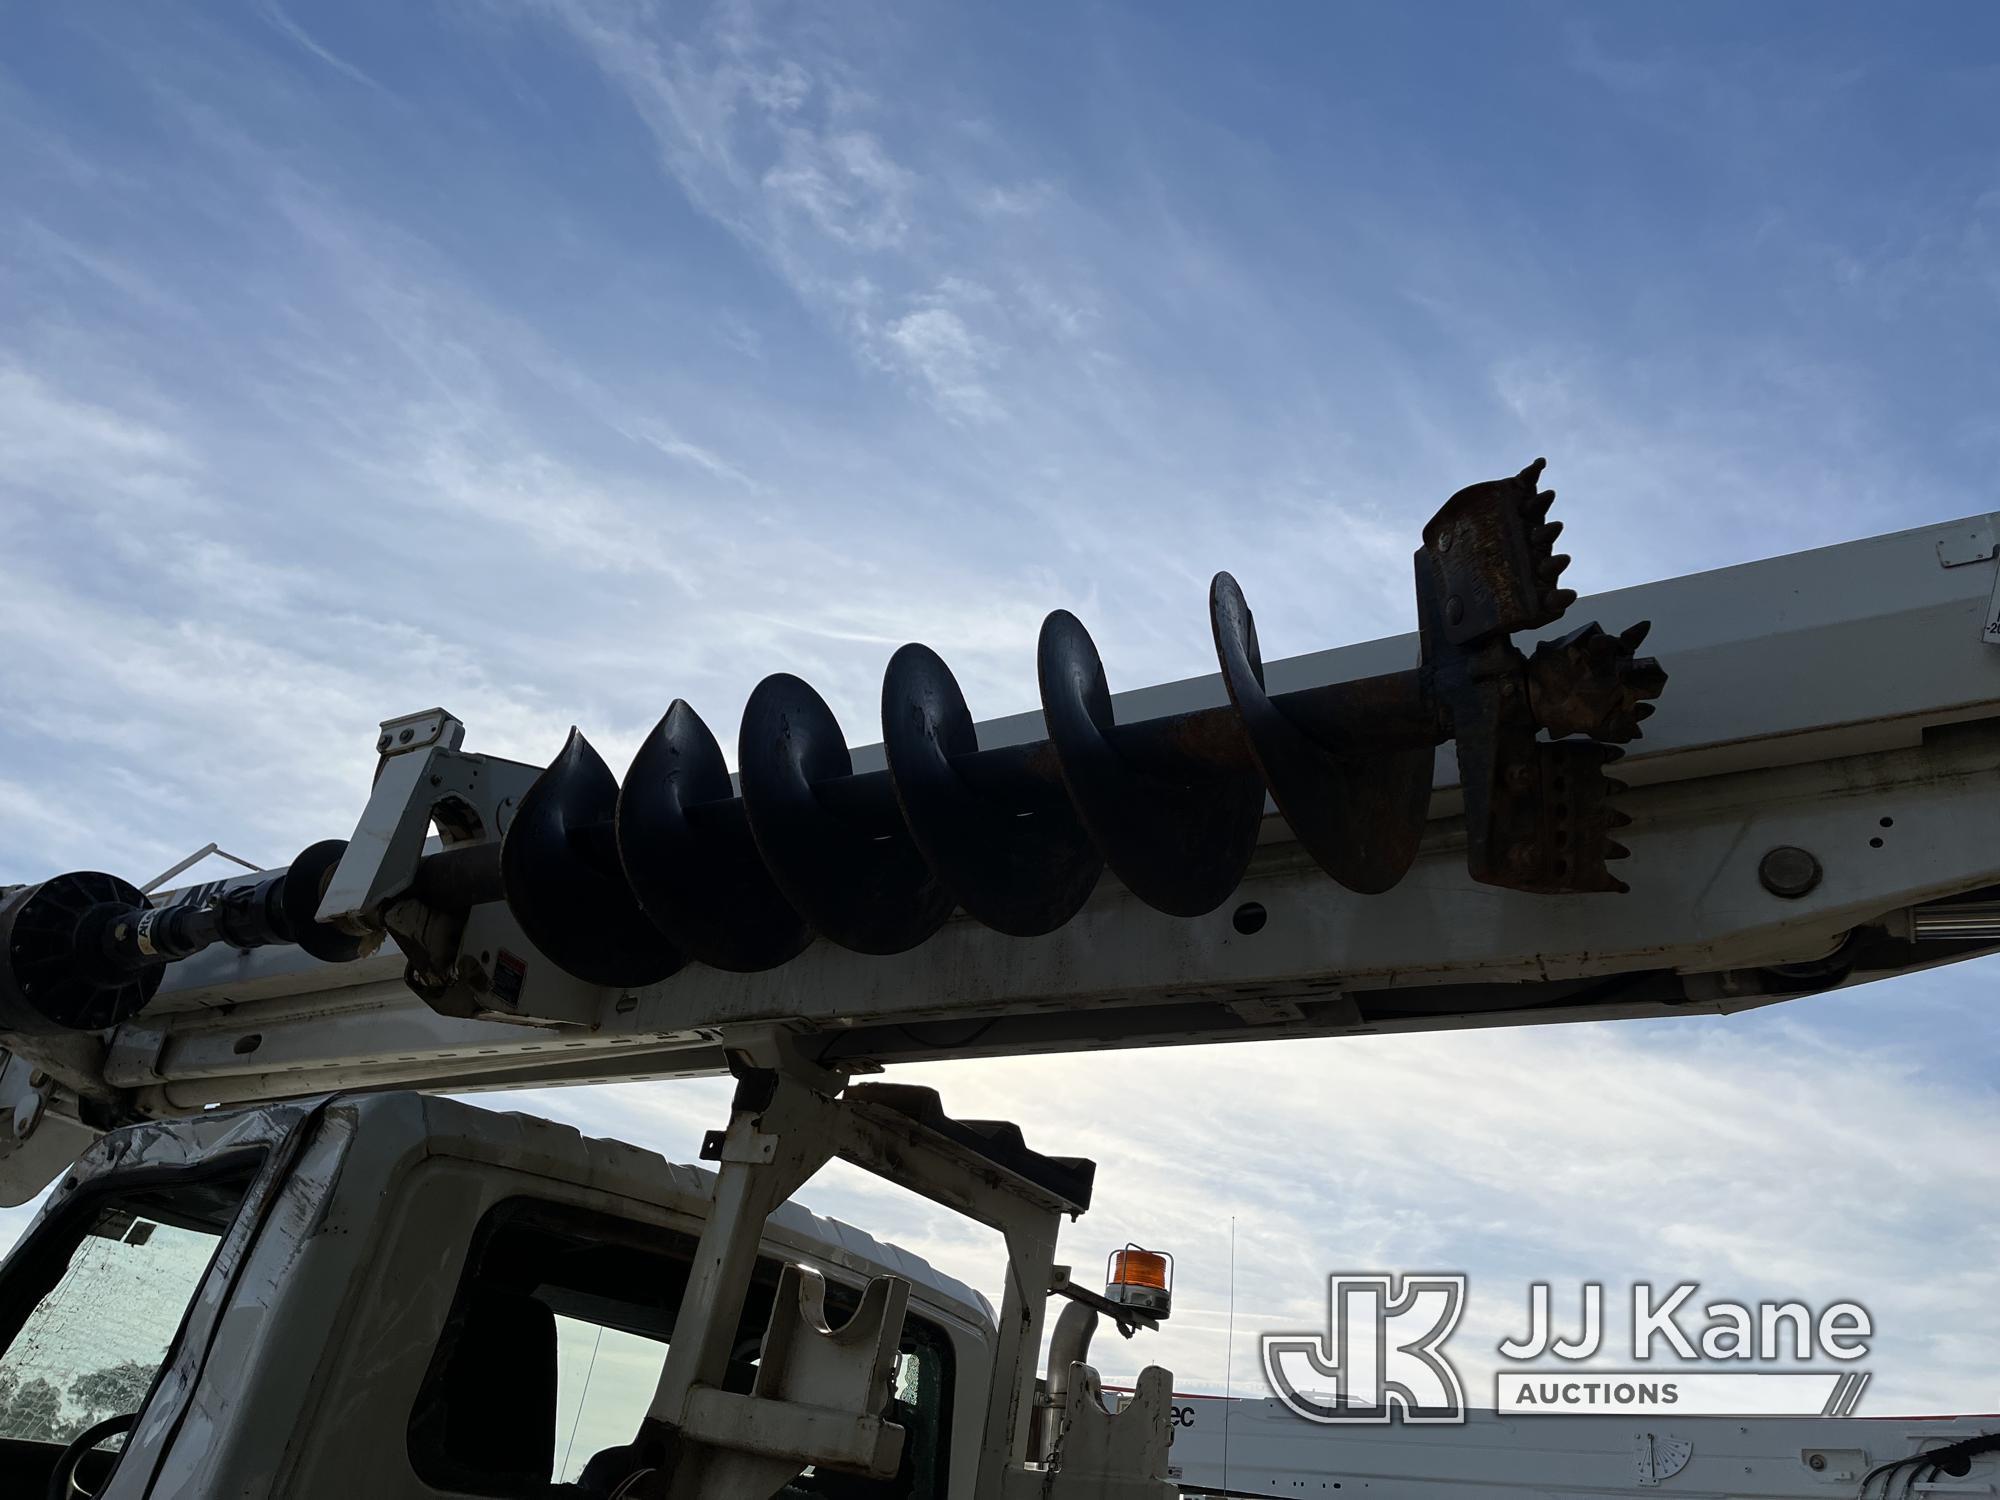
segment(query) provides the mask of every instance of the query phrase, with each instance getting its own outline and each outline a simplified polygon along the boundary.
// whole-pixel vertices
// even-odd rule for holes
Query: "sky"
[[[1205,581],[1225,566],[1242,579],[1274,657],[1412,628],[1408,559],[1423,521],[1452,490],[1547,454],[1584,593],[1991,510],[2000,439],[2000,16],[1987,6],[1422,6],[545,4],[6,8],[0,39],[0,882],[97,867],[142,880],[210,840],[264,865],[353,826],[382,718],[441,702],[468,723],[468,748],[542,763],[575,723],[619,766],[672,697],[687,697],[727,741],[753,683],[782,669],[815,683],[857,744],[873,742],[880,669],[906,639],[938,648],[981,718],[1033,707],[1036,628],[1058,606],[1086,620],[1120,689],[1211,671]],[[1254,1334],[1323,1319],[1326,1273],[1360,1266],[1467,1271],[1474,1345],[1517,1332],[1529,1280],[1695,1280],[1726,1294],[1867,1302],[1878,1326],[1866,1412],[2000,1409],[1995,968],[1980,963],[1741,1017],[917,1068],[959,1114],[1020,1118],[1036,1145],[1101,1161],[1099,1203],[1065,1241],[1080,1268],[1130,1237],[1180,1255],[1180,1313],[1156,1339],[1099,1347],[1111,1379],[1158,1358],[1191,1390],[1260,1390]],[[726,1093],[704,1082],[566,1091],[505,1100],[688,1158]],[[803,1195],[997,1292],[997,1247],[916,1201],[834,1170]]]

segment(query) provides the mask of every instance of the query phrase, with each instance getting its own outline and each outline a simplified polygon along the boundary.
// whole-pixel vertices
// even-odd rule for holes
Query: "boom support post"
[[[808,1060],[792,1034],[772,1028],[743,1038],[728,1059],[738,1083],[728,1126],[706,1137],[701,1155],[717,1164],[714,1193],[658,1387],[633,1452],[635,1465],[652,1470],[661,1500],[765,1493],[807,1463],[893,1474],[900,1435],[884,1416],[888,1393],[881,1360],[895,1350],[907,1286],[879,1277],[838,1339],[847,1353],[834,1357],[825,1330],[796,1324],[795,1296],[779,1296],[758,1385],[790,1393],[761,1403],[753,1421],[724,1388],[766,1219],[828,1161],[839,1157],[1001,1233],[1009,1255],[980,1447],[980,1500],[1012,1496],[1029,1468],[1035,1374],[1047,1301],[1059,1278],[1054,1259],[1060,1221],[1087,1209],[1094,1167],[1081,1159],[1044,1157],[1028,1148],[1012,1124],[951,1119],[929,1089],[848,1081]],[[1112,1415],[1098,1411],[1123,1437],[1107,1449],[1104,1425],[1080,1419],[1072,1479],[1107,1452],[1123,1453],[1132,1495],[1164,1494],[1165,1410]],[[818,1371],[812,1382],[788,1385],[785,1369],[769,1362],[805,1347],[818,1351]],[[1130,1467],[1133,1454],[1157,1453],[1157,1473]],[[1150,1421],[1159,1427],[1157,1444],[1136,1438]]]

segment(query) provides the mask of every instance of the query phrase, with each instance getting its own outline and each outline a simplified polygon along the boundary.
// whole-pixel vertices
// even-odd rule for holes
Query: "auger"
[[[1619,788],[1602,770],[1640,730],[1666,680],[1656,661],[1635,657],[1645,624],[1613,637],[1593,623],[1526,656],[1509,636],[1555,622],[1576,596],[1557,584],[1564,567],[1538,460],[1515,477],[1462,489],[1428,524],[1415,566],[1424,661],[1408,671],[1276,696],[1266,693],[1254,620],[1235,578],[1218,573],[1209,593],[1211,623],[1229,706],[1122,725],[1114,722],[1105,670],[1085,626],[1066,610],[1051,613],[1040,632],[1037,671],[1047,740],[981,751],[961,689],[934,650],[911,643],[891,657],[881,694],[885,770],[857,775],[833,712],[806,682],[785,673],[765,678],[751,694],[738,735],[738,792],[714,735],[690,706],[677,699],[641,745],[622,784],[578,732],[530,791],[506,836],[499,871],[507,903],[537,947],[573,975],[608,986],[656,983],[688,961],[749,972],[784,964],[818,935],[863,954],[901,953],[933,935],[956,907],[1005,935],[1039,937],[1072,919],[1107,866],[1141,901],[1175,917],[1212,912],[1238,885],[1256,844],[1267,792],[1302,844],[1331,878],[1362,894],[1386,891],[1409,869],[1426,819],[1436,746],[1455,741],[1467,800],[1470,873],[1487,883],[1536,892],[1624,891],[1605,863],[1628,854],[1610,835],[1626,820],[1606,799]]]
[[[1573,602],[1539,459],[1515,476],[1459,490],[1427,524],[1414,562],[1422,661],[1409,670],[1286,693],[1267,692],[1254,618],[1233,576],[1215,576],[1208,605],[1227,706],[1117,724],[1103,663],[1084,625],[1065,610],[1050,614],[1039,635],[1037,674],[1047,739],[982,750],[960,686],[934,650],[907,644],[891,657],[881,690],[884,770],[858,774],[832,710],[804,680],[781,672],[752,691],[738,732],[736,786],[716,737],[687,702],[675,700],[641,745],[622,783],[579,731],[525,793],[503,834],[431,854],[419,866],[412,894],[444,911],[503,898],[527,938],[561,969],[593,985],[634,988],[663,980],[691,961],[736,973],[777,968],[821,936],[863,954],[897,954],[925,942],[957,908],[1003,935],[1041,937],[1075,917],[1107,868],[1143,903],[1183,919],[1212,912],[1238,887],[1257,843],[1267,796],[1318,866],[1347,889],[1371,895],[1395,887],[1418,854],[1439,746],[1454,745],[1465,802],[1468,871],[1476,881],[1530,893],[1624,892],[1608,864],[1629,854],[1612,835],[1629,820],[1610,800],[1623,787],[1603,770],[1638,736],[1667,680],[1657,661],[1636,656],[1646,622],[1612,636],[1594,622],[1524,653],[1511,636],[1554,624]],[[137,1011],[157,986],[161,965],[211,944],[297,943],[324,960],[354,957],[367,936],[315,920],[314,909],[344,845],[316,844],[286,873],[164,920],[135,889],[109,875],[67,875],[15,893],[0,909],[8,966],[0,1020],[20,1030],[103,1027]]]

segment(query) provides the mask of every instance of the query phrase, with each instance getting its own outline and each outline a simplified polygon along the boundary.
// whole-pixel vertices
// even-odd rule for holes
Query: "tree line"
[[[78,1376],[64,1390],[43,1376],[22,1380],[16,1373],[0,1368],[0,1438],[65,1444],[92,1425],[111,1416],[139,1410],[152,1383],[156,1366],[142,1361],[125,1361]]]

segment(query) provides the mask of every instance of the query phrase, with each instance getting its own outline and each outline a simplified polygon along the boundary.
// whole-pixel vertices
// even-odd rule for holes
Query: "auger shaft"
[[[1420,670],[1410,670],[1274,695],[1271,702],[1312,737],[1352,755],[1432,747],[1449,741],[1449,729],[1439,724]],[[1253,749],[1234,710],[1218,706],[1116,726],[1109,737],[1121,757],[1136,772],[1174,782],[1217,773],[1255,773]],[[971,792],[1024,813],[1061,807],[1065,799],[1059,759],[1052,741],[1040,740],[951,755],[949,766]],[[413,893],[430,904],[456,909],[503,897],[497,843],[436,852],[422,860]],[[879,769],[814,781],[811,789],[820,806],[871,836],[890,836],[903,831],[891,772]],[[703,833],[722,835],[748,830],[741,797],[734,795],[689,805],[685,810],[690,824]],[[615,821],[608,819],[570,828],[573,849],[589,860],[617,859]]]
[[[1414,670],[1274,695],[1271,701],[1304,732],[1343,753],[1359,755],[1437,746],[1452,738],[1428,704],[1420,672]],[[1256,758],[1239,716],[1229,707],[1215,707],[1114,726],[1107,738],[1132,771],[1176,783],[1217,773],[1256,773]],[[948,756],[951,771],[975,794],[1028,811],[1060,805],[1064,797],[1059,756],[1052,741],[1041,740]],[[812,789],[825,808],[878,831],[888,830],[896,814],[892,773],[878,769],[815,782]],[[691,820],[714,817],[740,800],[732,797],[689,807]],[[1377,703],[1392,705],[1389,714],[1378,713]]]
[[[295,944],[321,959],[338,962],[357,956],[358,940],[316,922],[314,914],[325,882],[346,846],[335,839],[306,848],[286,870],[248,882],[194,887],[170,905],[157,906],[122,879],[96,872],[69,873],[16,891],[0,902],[0,947],[6,954],[4,979],[0,981],[0,1028],[39,1032],[92,1029],[117,1022],[143,1006],[159,985],[165,965],[221,943],[240,948]]]
[[[1356,755],[1436,745],[1449,741],[1449,731],[1438,725],[1417,670],[1273,695],[1273,703],[1313,736]],[[1255,772],[1254,754],[1236,713],[1219,706],[1115,726],[1109,739],[1136,772],[1172,781],[1219,772]],[[1054,742],[1040,740],[952,755],[949,766],[971,792],[1025,813],[1062,806],[1065,795]],[[424,859],[413,893],[434,904],[459,907],[501,898],[498,845],[480,845],[436,853]],[[822,807],[876,837],[902,831],[892,775],[880,769],[814,781],[811,789]],[[725,834],[747,828],[741,797],[734,795],[689,805],[685,810],[691,824],[704,833]],[[572,845],[588,859],[616,859],[615,823],[609,819],[570,828]]]

